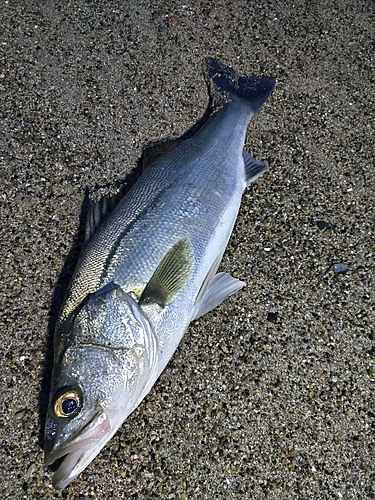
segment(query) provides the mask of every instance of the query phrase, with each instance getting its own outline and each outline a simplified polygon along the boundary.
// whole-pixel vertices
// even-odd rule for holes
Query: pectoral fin
[[[213,278],[209,275],[196,300],[195,306],[192,319],[193,320],[197,319],[208,312],[213,309],[231,295],[246,285],[245,283],[233,277],[227,273],[222,272],[215,275]]]
[[[143,292],[139,302],[140,305],[154,303],[164,307],[170,302],[187,281],[192,267],[193,259],[193,254],[188,241],[184,239],[177,242],[167,253],[158,266]]]

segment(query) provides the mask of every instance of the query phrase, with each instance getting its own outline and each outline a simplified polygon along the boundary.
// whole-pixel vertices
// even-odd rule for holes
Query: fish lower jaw
[[[80,474],[88,464],[94,457],[90,458],[90,460],[84,460],[84,455],[86,454],[78,451],[67,454],[52,478],[52,483],[54,488],[58,490],[64,489],[72,480]]]
[[[97,443],[90,443],[80,449],[73,451],[62,457],[64,459],[52,477],[52,483],[55,489],[59,490],[63,489],[81,473],[100,452],[103,447],[111,437],[106,437]]]
[[[51,465],[58,460],[63,458],[62,462],[55,473],[52,480],[53,486],[57,489],[63,489],[79,474],[80,474],[95,457],[117,429],[112,428],[109,418],[105,412],[101,412],[100,414],[96,414],[84,428],[84,429],[68,442],[55,449],[46,455],[45,461],[46,465]]]

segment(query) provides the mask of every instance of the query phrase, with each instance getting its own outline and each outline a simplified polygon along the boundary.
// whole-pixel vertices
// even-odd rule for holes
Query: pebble
[[[317,221],[317,225],[319,229],[323,230],[328,229],[330,228],[330,224],[328,222],[324,221]]]
[[[276,312],[268,312],[267,319],[270,322],[277,323],[278,317],[278,313]]]
[[[333,269],[335,274],[344,274],[350,269],[345,264],[341,263],[337,263],[333,265]]]
[[[26,414],[26,409],[23,409],[18,411],[15,414],[15,419],[18,421],[22,421]]]

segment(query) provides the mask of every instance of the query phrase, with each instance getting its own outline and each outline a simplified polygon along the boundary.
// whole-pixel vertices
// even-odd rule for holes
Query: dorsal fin
[[[164,307],[170,302],[187,281],[193,264],[193,254],[189,242],[185,239],[177,242],[167,253],[159,264],[150,280],[146,286],[139,301],[139,305],[154,303]]]
[[[120,190],[117,194],[110,197],[104,197],[96,202],[91,199],[89,205],[86,218],[85,237],[85,245],[97,230],[98,228],[109,215],[117,206],[118,204],[124,196],[125,190],[125,186],[123,185]]]
[[[164,141],[160,141],[153,144],[149,145],[144,149],[143,154],[143,170],[146,170],[155,160],[178,147],[185,140],[181,138],[177,138],[175,139],[169,139]]]

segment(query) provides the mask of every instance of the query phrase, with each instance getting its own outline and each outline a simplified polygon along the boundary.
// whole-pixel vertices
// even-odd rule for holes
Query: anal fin
[[[243,151],[243,156],[245,172],[246,181],[246,185],[248,186],[264,173],[268,171],[268,167],[267,163],[258,160],[245,151]]]

